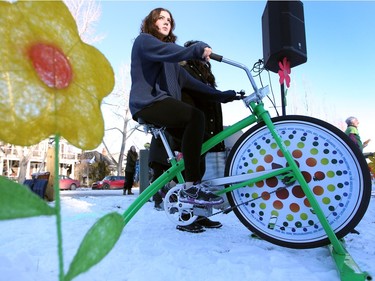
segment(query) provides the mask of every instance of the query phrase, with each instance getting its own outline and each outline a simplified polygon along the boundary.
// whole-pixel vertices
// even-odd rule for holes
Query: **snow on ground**
[[[258,239],[250,238],[250,233],[240,222],[233,213],[216,215],[215,219],[221,221],[224,226],[220,229],[209,229],[203,233],[195,234],[178,231],[164,213],[153,209],[153,202],[145,204],[124,229],[119,240],[111,252],[98,264],[85,273],[73,280],[82,281],[162,281],[177,280],[181,281],[204,280],[226,281],[231,280],[268,281],[336,281],[340,280],[335,264],[326,247],[302,250],[283,248]],[[34,218],[0,221],[0,281],[51,281],[58,280],[58,259],[55,217],[39,217]],[[82,190],[61,192],[64,259],[64,267],[66,271],[87,231],[96,221],[107,213],[115,211],[122,214],[138,194],[139,190],[135,189],[136,196],[122,196],[122,191],[88,191]],[[372,197],[368,211],[357,228],[361,235],[349,234],[345,239],[347,249],[362,271],[375,275],[375,205],[375,198]]]

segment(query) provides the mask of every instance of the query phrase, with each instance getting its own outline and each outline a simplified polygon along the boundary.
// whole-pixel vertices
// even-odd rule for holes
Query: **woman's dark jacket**
[[[127,158],[125,172],[135,173],[136,167],[136,163],[138,156],[137,152],[133,152],[132,150],[129,150],[127,154]]]
[[[172,97],[181,101],[181,88],[185,88],[190,90],[207,96],[207,98],[214,98],[221,102],[225,102],[232,101],[236,96],[236,91],[226,91],[222,92],[206,85],[195,79],[184,70],[178,63],[190,59],[202,59],[202,55],[207,44],[200,42],[187,48],[178,45],[173,43],[166,43],[149,34],[141,33],[135,40],[133,46],[131,56],[131,75],[132,83],[130,93],[129,107],[133,117],[140,110],[168,97]]]

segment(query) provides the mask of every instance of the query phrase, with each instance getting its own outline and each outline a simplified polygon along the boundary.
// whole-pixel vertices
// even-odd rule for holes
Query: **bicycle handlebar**
[[[215,53],[211,53],[210,58],[213,60],[220,62],[222,62],[223,56],[221,56]]]
[[[243,98],[244,103],[245,103],[248,107],[250,102],[255,101],[257,102],[262,100],[269,93],[269,89],[268,86],[258,89],[253,77],[252,78],[251,72],[247,67],[246,65],[237,62],[229,59],[227,59],[222,56],[215,53],[211,53],[210,57],[211,59],[219,62],[223,62],[225,63],[244,70],[246,73],[253,88],[254,92],[254,93],[249,96]]]

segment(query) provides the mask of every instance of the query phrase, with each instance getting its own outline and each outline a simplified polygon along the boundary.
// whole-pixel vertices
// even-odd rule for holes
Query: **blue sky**
[[[288,94],[287,114],[296,113],[310,115],[334,123],[344,122],[345,118],[353,115],[359,118],[362,139],[374,139],[366,151],[375,151],[375,127],[373,119],[375,102],[375,94],[373,88],[375,57],[375,38],[373,29],[375,25],[375,2],[369,1],[302,1],[304,6],[305,26],[307,49],[307,62],[292,69],[291,78],[292,82]],[[263,58],[261,18],[267,1],[101,1],[102,13],[97,29],[98,33],[105,34],[105,39],[95,45],[110,61],[115,71],[123,64],[130,64],[130,54],[133,40],[139,33],[141,21],[153,8],[164,7],[171,11],[176,22],[175,34],[179,37],[177,43],[182,45],[186,41],[193,39],[205,41],[212,46],[214,52],[252,67],[255,62]],[[214,72],[218,82],[218,88],[222,90],[230,89],[239,90],[244,89],[247,93],[251,93],[250,86],[244,72],[222,63],[212,62]],[[244,116],[247,112],[239,102],[224,106],[224,119],[227,124]],[[270,72],[271,82],[266,74],[262,75],[263,82],[267,84],[272,83],[276,101],[280,106],[280,88],[277,74]]]

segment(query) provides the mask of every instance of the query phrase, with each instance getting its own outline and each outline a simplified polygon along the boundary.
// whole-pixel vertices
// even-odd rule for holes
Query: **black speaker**
[[[299,1],[268,1],[262,16],[262,28],[263,50],[263,56],[265,68],[269,70],[277,73],[279,69],[278,63],[285,57],[287,57],[291,68],[304,63],[307,61],[307,53],[305,32],[303,2]]]

